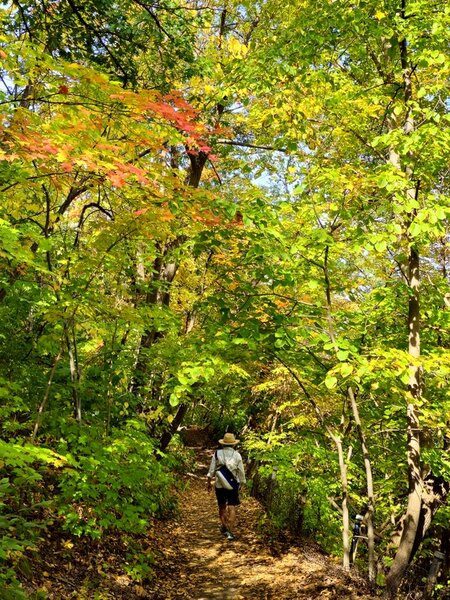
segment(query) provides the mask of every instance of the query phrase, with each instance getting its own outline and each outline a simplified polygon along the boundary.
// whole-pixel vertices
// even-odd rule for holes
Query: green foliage
[[[246,441],[246,447],[250,455],[260,464],[252,491],[263,503],[267,508],[271,526],[276,531],[288,529],[302,535],[312,538],[328,552],[339,555],[341,544],[341,517],[335,506],[340,493],[336,460],[329,448],[316,445],[310,437],[305,435],[301,441],[294,441],[282,435],[272,435],[265,439],[259,439],[253,436]],[[333,506],[330,500],[335,501]]]
[[[179,434],[175,433],[172,437],[170,443],[169,451],[163,455],[160,459],[161,464],[170,471],[174,473],[181,474],[194,471],[196,462],[196,454],[194,449],[185,447]]]
[[[149,551],[143,552],[142,551],[138,544],[130,544],[130,549],[126,557],[126,561],[124,566],[124,570],[133,581],[141,582],[146,579],[150,578],[153,572],[154,558],[153,554]]]
[[[174,479],[166,470],[155,454],[155,444],[145,432],[145,425],[137,420],[129,420],[119,429],[114,427],[109,438],[104,440],[101,431],[92,427],[66,427],[58,444],[59,450],[72,456],[72,466],[64,471],[59,483],[60,492],[56,500],[58,512],[62,519],[62,528],[78,536],[88,535],[94,538],[100,537],[107,529],[115,529],[132,532],[144,532],[151,518],[167,516],[175,511],[176,505],[173,493]]]
[[[0,591],[2,600],[25,600],[30,597],[22,590],[20,582],[17,578],[15,570],[11,568],[4,569],[0,562]]]
[[[245,405],[237,399],[235,402],[231,402],[229,406],[225,405],[225,414],[221,414],[213,413],[208,421],[211,429],[211,435],[218,439],[223,436],[224,432],[236,432],[236,436],[244,427],[247,420]]]
[[[11,598],[22,598],[14,568],[26,552],[36,548],[44,530],[51,520],[48,509],[51,505],[51,495],[48,489],[49,481],[52,471],[67,466],[67,460],[62,456],[48,449],[36,447],[32,445],[0,441],[0,467],[2,474],[0,481],[0,585],[8,590]]]
[[[19,383],[7,381],[6,379],[0,379],[0,412],[1,418],[0,425],[2,432],[2,436],[6,439],[19,434],[23,434],[28,432],[30,425],[29,420],[29,408],[27,403],[22,396],[22,387]]]

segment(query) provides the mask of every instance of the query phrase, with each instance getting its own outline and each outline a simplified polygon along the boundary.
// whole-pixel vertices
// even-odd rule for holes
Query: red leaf
[[[146,213],[149,209],[147,208],[144,208],[136,210],[133,214],[137,217],[141,215]]]

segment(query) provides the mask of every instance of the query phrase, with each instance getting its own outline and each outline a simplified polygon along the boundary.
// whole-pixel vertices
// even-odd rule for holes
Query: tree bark
[[[420,355],[420,307],[419,302],[420,280],[420,267],[419,254],[415,248],[411,246],[408,262],[409,305],[408,318],[409,340],[409,353],[413,360],[410,366],[410,375],[408,389],[407,422],[407,454],[408,476],[408,502],[403,521],[403,528],[398,549],[386,580],[386,594],[388,598],[393,598],[396,594],[413,554],[422,506],[423,484],[421,469],[421,454],[419,409],[418,404],[422,394],[421,377],[421,370],[417,362]]]
[[[369,581],[372,586],[375,582],[376,572],[375,549],[375,542],[373,522],[373,518],[375,507],[375,497],[373,483],[372,465],[365,435],[363,430],[358,407],[352,387],[350,385],[347,390],[360,443],[363,454],[366,477],[367,493],[368,503],[366,517],[368,552],[368,571]]]
[[[342,441],[340,436],[334,435],[332,437],[337,449],[340,473],[342,496],[342,500],[341,504],[343,529],[342,530],[343,554],[343,567],[346,571],[350,569],[350,522],[348,506],[348,489],[347,466],[344,455]],[[349,450],[349,455],[351,452],[351,447]]]
[[[170,253],[186,241],[187,237],[183,235],[169,243],[161,250],[161,254],[155,260],[153,264],[153,271],[145,297],[145,303],[149,305],[170,306],[170,287],[176,275],[178,268],[178,264],[175,260],[170,260]],[[149,348],[161,337],[162,333],[153,327],[145,329],[141,337],[135,365],[135,376],[130,389],[133,393],[137,393],[144,383],[147,362],[145,355],[145,349]]]
[[[72,390],[72,395],[74,406],[74,415],[78,423],[81,423],[82,416],[81,411],[81,399],[79,393],[79,388],[80,372],[78,360],[77,346],[76,342],[75,325],[73,321],[72,321],[71,325],[67,324],[65,326],[65,336],[69,359],[69,365]]]
[[[170,426],[163,434],[160,441],[159,448],[160,451],[164,452],[168,446],[173,436],[182,422],[186,414],[189,407],[188,403],[184,403],[179,405],[177,412]]]

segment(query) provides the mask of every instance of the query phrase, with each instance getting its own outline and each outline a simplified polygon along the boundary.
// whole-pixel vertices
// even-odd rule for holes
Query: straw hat
[[[236,439],[235,438],[234,434],[230,433],[225,433],[224,438],[219,440],[219,443],[223,445],[234,445],[240,442]]]

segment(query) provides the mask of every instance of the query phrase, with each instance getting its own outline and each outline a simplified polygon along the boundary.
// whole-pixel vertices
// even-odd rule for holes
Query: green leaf
[[[345,377],[347,377],[352,374],[354,369],[353,367],[354,366],[349,363],[342,363],[340,367],[340,371],[342,376]]]
[[[175,407],[179,405],[180,401],[179,395],[175,393],[171,393],[169,399],[169,404],[173,407]]]
[[[387,245],[385,241],[380,241],[376,243],[375,244],[375,249],[378,251],[376,252],[382,253],[386,251]]]
[[[181,372],[177,374],[178,381],[183,385],[187,385],[192,380],[186,374]]]
[[[338,379],[333,375],[329,375],[331,376],[327,376],[325,380],[325,384],[328,389],[332,389],[336,387]]]
[[[422,87],[420,88],[419,88],[416,95],[417,95],[417,98],[421,98],[425,97],[427,93],[426,88]]]

